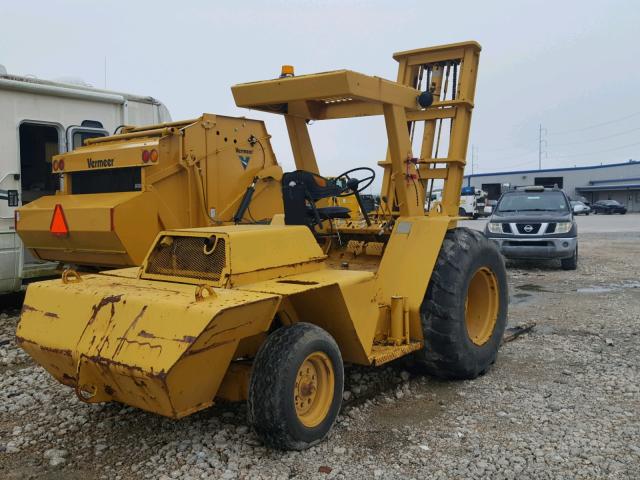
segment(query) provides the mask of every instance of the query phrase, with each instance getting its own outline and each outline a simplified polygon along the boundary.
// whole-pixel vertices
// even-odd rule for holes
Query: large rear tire
[[[416,353],[417,363],[430,375],[447,379],[471,379],[486,372],[495,361],[507,322],[508,290],[505,263],[495,243],[488,239],[480,232],[466,228],[455,228],[446,233],[421,309],[421,318],[425,344],[424,349]]]
[[[323,328],[307,323],[299,323],[294,325],[280,328],[268,336],[255,357],[249,388],[248,418],[254,429],[266,446],[284,450],[302,450],[317,444],[326,436],[333,425],[341,407],[344,378],[342,357],[334,339]]]

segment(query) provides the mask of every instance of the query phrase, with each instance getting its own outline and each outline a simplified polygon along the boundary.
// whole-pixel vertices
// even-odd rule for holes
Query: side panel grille
[[[201,237],[175,236],[177,237],[166,237],[158,242],[148,260],[145,273],[151,274],[181,277],[219,282],[226,265],[225,239],[213,236],[205,238]]]

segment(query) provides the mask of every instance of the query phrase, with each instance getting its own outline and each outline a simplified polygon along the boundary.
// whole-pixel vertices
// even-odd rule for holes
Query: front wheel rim
[[[296,375],[293,397],[297,417],[302,424],[308,428],[316,427],[327,417],[333,400],[335,385],[335,375],[332,362],[326,353],[318,351],[307,356],[300,366]]]
[[[471,279],[467,292],[465,304],[465,323],[468,335],[471,341],[477,346],[481,346],[488,342],[493,334],[497,320],[499,309],[499,289],[496,275],[492,270],[486,267],[481,267],[474,274]]]

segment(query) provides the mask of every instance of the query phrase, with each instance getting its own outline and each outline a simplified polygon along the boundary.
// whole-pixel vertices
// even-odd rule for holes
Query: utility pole
[[[477,158],[478,150],[476,146],[472,144],[472,150],[471,169],[471,174],[473,175],[475,171],[475,167],[477,166]]]
[[[539,131],[538,148],[539,170],[541,170],[541,163],[543,150],[542,149],[543,143],[547,148],[547,141],[542,139],[543,133],[543,131],[545,135],[547,134],[547,130],[541,126],[543,125],[539,123]],[[545,153],[546,155],[546,150]]]

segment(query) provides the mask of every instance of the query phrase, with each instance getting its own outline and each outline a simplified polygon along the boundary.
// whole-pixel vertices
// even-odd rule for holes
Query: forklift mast
[[[237,106],[284,114],[297,169],[319,173],[307,126],[309,120],[318,120],[376,115],[384,115],[389,144],[385,160],[377,163],[384,168],[380,212],[391,212],[396,216],[420,216],[425,214],[425,199],[431,216],[444,215],[452,218],[450,227],[454,226],[458,212],[475,91],[480,45],[475,42],[464,42],[442,46],[399,52],[393,56],[399,63],[397,83],[347,70],[343,70],[236,85],[232,89]],[[443,180],[442,201],[434,204],[429,200],[436,180]],[[414,154],[413,143],[421,121],[423,126],[418,158]]]

